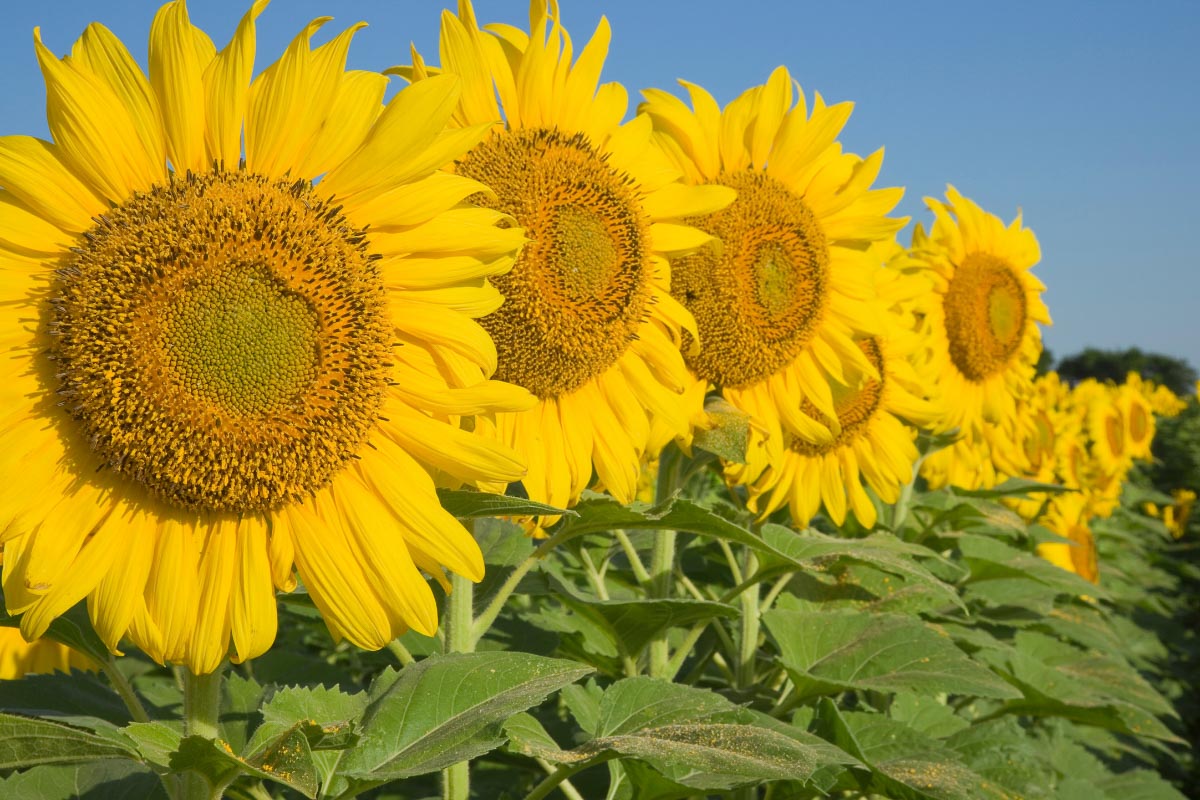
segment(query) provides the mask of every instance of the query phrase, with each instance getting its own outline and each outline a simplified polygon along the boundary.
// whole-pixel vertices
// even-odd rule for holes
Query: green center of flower
[[[718,386],[741,387],[764,379],[792,361],[811,340],[823,317],[828,301],[829,248],[817,218],[804,202],[776,180],[760,172],[748,170],[721,176],[716,182],[736,189],[738,198],[725,209],[689,222],[721,240],[695,254],[672,261],[672,294],[695,315],[702,346],[699,354],[688,357],[689,367]]]
[[[216,171],[206,175],[190,175],[133,196],[98,220],[59,274],[50,326],[61,396],[94,452],[112,469],[136,481],[160,499],[188,511],[264,512],[307,499],[326,485],[365,443],[380,411],[387,386],[392,333],[382,281],[362,233],[303,183],[285,183],[246,173]]]
[[[972,381],[981,381],[1005,368],[1019,350],[1027,319],[1027,300],[1022,284],[1007,261],[988,253],[971,253],[957,268],[943,299],[943,304],[951,359],[960,372]]]
[[[529,238],[510,273],[491,279],[506,300],[502,307],[479,321],[496,342],[499,360],[495,378],[521,385],[542,399],[569,393],[609,369],[626,350],[644,319],[650,295],[649,251],[645,241],[649,223],[630,177],[610,166],[583,135],[567,136],[556,130],[527,129],[502,132],[474,148],[456,166],[458,173],[487,184],[495,194],[473,196],[472,201],[511,214]]]
[[[282,410],[312,384],[319,366],[319,322],[316,312],[302,296],[288,290],[261,265],[230,265],[213,276],[211,283],[180,294],[165,310],[170,317],[164,344],[169,366],[179,377],[183,386],[198,398],[236,414],[253,415]]]

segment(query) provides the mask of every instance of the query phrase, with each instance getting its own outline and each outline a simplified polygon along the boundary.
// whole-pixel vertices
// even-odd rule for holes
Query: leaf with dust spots
[[[669,725],[645,729],[633,734],[594,739],[575,752],[593,757],[609,752],[625,758],[636,758],[647,762],[666,777],[685,786],[707,790],[721,790],[768,780],[804,780],[826,763],[809,748],[795,739],[772,730],[751,725],[711,723]]]
[[[816,727],[823,736],[859,758],[869,769],[869,775],[859,777],[858,786],[863,792],[882,795],[897,800],[1021,800],[1016,794],[974,772],[960,761],[955,753],[943,744],[883,715],[860,712],[840,712],[832,701],[825,697],[819,703]]]
[[[171,756],[169,765],[172,772],[194,771],[203,775],[214,785],[221,785],[235,775],[248,775],[287,786],[309,798],[315,798],[318,790],[318,778],[307,736],[301,724],[268,742],[260,751],[244,759],[235,754],[227,743],[198,736],[188,736],[183,738],[178,749]]]
[[[762,714],[738,706],[714,692],[646,677],[619,680],[605,691],[588,715],[597,737],[566,754],[558,763],[630,757],[647,763],[672,782],[697,789],[721,790],[768,780],[806,780],[820,768],[854,762],[852,757],[817,737]]]

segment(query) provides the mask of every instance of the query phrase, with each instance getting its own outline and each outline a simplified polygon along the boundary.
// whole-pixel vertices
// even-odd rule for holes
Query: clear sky
[[[817,89],[830,101],[853,100],[857,105],[842,137],[847,149],[862,154],[887,148],[879,184],[908,188],[899,212],[929,222],[921,197],[941,194],[948,181],[1007,222],[1020,206],[1042,245],[1043,261],[1034,271],[1049,287],[1046,298],[1056,324],[1044,332],[1046,344],[1059,358],[1087,347],[1138,347],[1183,358],[1200,368],[1200,231],[1200,0],[1006,0],[1002,2],[848,0],[817,2],[802,0],[562,0],[564,21],[576,42],[586,41],[602,12],[609,17],[614,37],[603,77],[624,83],[634,98],[642,87],[674,88],[677,77],[705,85],[722,105],[784,63],[809,94]],[[4,23],[0,28],[0,132],[45,136],[44,91],[31,44],[32,27],[39,25],[51,50],[64,54],[89,21],[100,20],[120,36],[144,67],[148,30],[159,0],[4,0]],[[407,61],[410,40],[435,63],[439,10],[453,0],[275,0],[259,20],[259,69],[276,57],[305,22],[317,15],[335,16],[318,42],[360,19],[372,24],[355,38],[350,67],[376,70]],[[223,47],[250,0],[192,0],[191,18]],[[478,0],[479,18],[527,26],[527,3],[519,0]]]

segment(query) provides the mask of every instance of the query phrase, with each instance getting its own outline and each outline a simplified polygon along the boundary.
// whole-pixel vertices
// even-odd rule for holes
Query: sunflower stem
[[[105,675],[128,709],[132,718],[135,722],[144,723],[151,721],[144,706],[136,694],[130,682],[120,670],[114,657],[110,656],[107,660],[101,663],[101,668]]]
[[[187,669],[182,670],[184,697],[184,732],[186,736],[199,736],[209,740],[219,739],[219,727],[220,707],[225,664],[223,663],[210,673],[197,676]],[[209,800],[213,795],[213,788],[204,776],[194,773],[183,776],[182,800]]]
[[[756,680],[756,657],[760,627],[760,585],[755,582],[741,593],[739,599],[741,611],[738,661],[735,670],[737,687],[744,689],[754,687]],[[758,562],[756,554],[747,547],[744,556],[743,574],[748,576],[757,572]]]
[[[676,532],[672,530],[656,531],[649,571],[650,588],[653,598],[670,598],[672,591],[676,552]],[[655,505],[661,504],[674,495],[678,488],[677,484],[682,464],[682,455],[675,446],[667,446],[660,456],[655,495]],[[649,674],[653,677],[669,677],[670,653],[668,637],[669,631],[665,631],[649,644]]]
[[[444,625],[446,629],[445,650],[449,653],[468,653],[474,651],[476,641],[473,635],[473,583],[468,579],[453,573],[450,577],[451,585],[446,618]],[[462,761],[443,770],[443,800],[468,800],[470,792],[470,766],[468,761]]]
[[[516,567],[497,591],[488,604],[475,621],[472,636],[472,649],[486,634],[504,608],[508,600],[515,591],[523,577],[540,563],[542,559],[563,542],[575,535],[570,529],[565,529],[542,542],[534,552]]]

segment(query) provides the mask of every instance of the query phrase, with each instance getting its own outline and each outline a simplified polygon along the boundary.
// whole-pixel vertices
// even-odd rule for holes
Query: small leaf
[[[541,758],[552,763],[569,763],[587,758],[563,751],[536,718],[524,711],[512,716],[504,723],[503,730],[509,740],[508,750],[533,758]]]
[[[782,661],[794,681],[796,694],[801,699],[818,695],[839,693],[850,688],[894,692],[907,690],[925,694],[954,693],[999,698],[1018,698],[1021,693],[990,671],[976,663],[954,645],[947,634],[913,617],[891,614],[866,614],[853,611],[810,612],[771,610],[762,617],[780,648]]]
[[[45,720],[0,712],[0,769],[17,769],[40,764],[68,764],[114,758],[136,759],[137,755],[131,747],[111,737],[98,735],[88,730]]]
[[[139,755],[148,763],[165,769],[169,767],[172,753],[179,749],[183,736],[180,730],[160,722],[151,722],[147,723],[133,723],[125,727],[122,731],[136,745]]]
[[[459,518],[483,517],[557,515],[574,516],[575,512],[536,502],[529,499],[469,490],[454,490],[439,488],[437,492],[440,503],[452,515]]]
[[[391,780],[431,772],[492,750],[503,742],[502,724],[514,714],[541,703],[549,695],[592,671],[576,663],[513,652],[495,652],[434,656],[406,667],[401,672],[387,671],[371,687],[368,706],[361,722],[362,740],[344,756],[341,770],[345,775],[381,780]]]
[[[745,463],[750,434],[750,416],[719,396],[715,395],[705,400],[705,414],[711,427],[696,426],[692,446],[713,454],[729,462]]]
[[[169,769],[174,772],[194,771],[205,777],[212,786],[221,785],[236,775],[248,775],[287,786],[309,798],[315,798],[318,790],[317,774],[304,732],[298,726],[271,741],[249,759],[243,759],[232,752],[227,743],[198,736],[187,736],[182,739],[179,748],[170,756]]]

